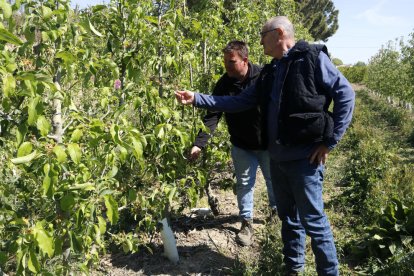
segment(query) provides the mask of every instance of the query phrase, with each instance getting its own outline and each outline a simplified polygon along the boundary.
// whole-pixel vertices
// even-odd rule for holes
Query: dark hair
[[[236,52],[239,54],[241,58],[248,58],[248,46],[245,42],[237,40],[232,40],[234,41],[230,41],[222,51],[224,53],[230,53],[235,51]]]

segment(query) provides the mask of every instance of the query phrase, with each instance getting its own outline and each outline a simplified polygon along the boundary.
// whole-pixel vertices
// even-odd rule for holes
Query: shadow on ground
[[[181,232],[186,233],[192,230],[215,229],[225,229],[237,233],[239,229],[238,229],[233,226],[240,221],[239,215],[219,215],[217,216],[193,216],[195,217],[189,216],[185,216],[172,220],[172,227],[174,232]],[[264,220],[255,218],[254,221],[255,224],[264,224],[265,222]]]
[[[125,255],[122,252],[112,256],[111,262],[113,267],[117,267],[125,271],[129,271],[128,275],[132,275],[134,272],[140,275],[224,275],[228,275],[234,265],[235,260],[212,250],[208,245],[197,245],[193,246],[178,246],[178,251],[180,256],[180,260],[178,264],[172,264],[167,258],[162,255],[163,249],[161,245],[155,248],[152,254],[146,250],[143,250],[135,254]]]

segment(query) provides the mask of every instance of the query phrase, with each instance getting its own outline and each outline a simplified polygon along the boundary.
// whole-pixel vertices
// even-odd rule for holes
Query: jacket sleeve
[[[239,94],[236,96],[218,96],[195,93],[194,97],[194,102],[193,104],[195,107],[231,113],[241,112],[257,106],[258,100],[257,94],[255,89],[256,87],[255,85],[251,85],[245,89]]]
[[[198,147],[202,149],[203,148],[205,147],[208,141],[208,140],[214,132],[222,115],[222,112],[218,112],[208,111],[208,113],[204,116],[203,121],[204,125],[210,129],[210,133],[207,133],[200,130],[197,136],[193,145]]]
[[[355,102],[355,94],[351,85],[338,69],[334,66],[325,53],[321,52],[319,53],[316,76],[322,85],[329,93],[333,100],[333,108],[334,134],[331,141],[327,141],[328,148],[333,149],[343,136],[351,121]]]
[[[193,145],[198,147],[202,149],[205,147],[209,139],[212,135],[217,127],[219,121],[222,116],[222,112],[218,111],[208,111],[206,115],[204,116],[203,121],[204,125],[210,129],[210,133],[207,133],[200,130],[197,136]],[[219,80],[214,89],[212,95],[217,96],[222,96],[223,94],[223,85],[221,80]]]

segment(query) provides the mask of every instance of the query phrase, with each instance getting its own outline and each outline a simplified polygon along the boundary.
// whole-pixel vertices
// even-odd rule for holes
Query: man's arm
[[[200,155],[202,150],[206,145],[209,139],[214,132],[222,115],[222,112],[214,111],[208,111],[206,115],[204,116],[203,121],[204,125],[209,128],[210,132],[211,133],[207,133],[200,130],[196,138],[190,153],[190,159],[194,160],[198,159],[199,155]],[[222,96],[225,89],[223,85],[223,77],[217,83],[213,91],[212,95],[217,96]]]
[[[320,79],[319,80],[322,85],[331,96],[333,100],[333,118],[334,124],[333,137],[332,141],[328,141],[327,145],[330,149],[334,148],[343,136],[351,121],[355,102],[355,94],[350,83],[348,81],[329,59],[324,52],[320,52],[318,60],[318,65],[316,70],[320,70],[320,72],[316,72]]]
[[[202,108],[214,111],[218,111],[232,113],[243,111],[255,107],[258,103],[258,99],[255,85],[251,85],[236,96],[219,96],[207,95],[199,93],[195,93],[190,91],[175,91],[175,95],[177,100],[182,104],[187,105],[191,104],[198,108]]]
[[[334,131],[332,139],[317,147],[310,157],[310,163],[325,163],[329,151],[334,148],[343,136],[351,121],[355,100],[355,94],[349,82],[333,64],[329,59],[327,55],[321,51],[319,55],[315,74],[317,79],[316,79],[326,91],[328,91],[334,102],[333,111]]]
[[[199,156],[201,154],[201,150],[205,147],[208,142],[209,139],[214,132],[222,115],[222,112],[216,112],[208,111],[207,115],[204,116],[203,121],[204,125],[210,129],[210,133],[202,132],[204,131],[200,130],[196,138],[192,148],[190,152],[190,157],[192,160],[196,160]]]

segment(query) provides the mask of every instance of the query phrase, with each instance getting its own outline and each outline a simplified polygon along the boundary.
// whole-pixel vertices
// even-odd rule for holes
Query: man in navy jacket
[[[261,42],[265,54],[273,57],[272,63],[265,66],[254,87],[249,87],[237,96],[217,97],[204,95],[186,91],[176,91],[176,98],[182,103],[210,109],[233,112],[259,105],[265,115],[263,118],[266,122],[263,127],[267,134],[269,151],[271,159],[270,169],[279,217],[282,222],[282,233],[284,261],[288,275],[294,275],[304,270],[305,262],[305,246],[306,234],[311,237],[312,248],[315,258],[318,275],[339,275],[338,261],[332,232],[327,217],[324,212],[322,194],[324,165],[330,150],[334,148],[345,132],[351,121],[355,98],[355,94],[350,84],[331,62],[326,53],[326,47],[311,45],[304,41],[295,42],[293,25],[285,16],[277,16],[267,21],[261,29]],[[332,114],[328,109],[332,100],[334,104]]]
[[[263,137],[261,122],[262,117],[258,105],[247,110],[235,113],[225,113],[225,117],[232,145],[231,154],[235,171],[236,181],[237,179],[236,188],[237,199],[242,226],[235,239],[243,246],[247,246],[251,244],[253,235],[253,199],[257,168],[259,164],[266,183],[270,207],[272,212],[276,214],[276,206],[270,174],[270,161],[266,143],[267,137]],[[261,68],[257,65],[253,64],[248,61],[248,48],[246,43],[237,40],[229,42],[223,50],[225,68],[226,72],[218,81],[213,91],[212,95],[217,96],[231,96],[240,94],[241,91],[255,84],[256,80],[259,76]],[[200,131],[195,141],[190,153],[191,159],[197,159],[203,149],[207,143],[210,135]],[[219,111],[209,111],[203,119],[204,124],[209,128],[211,133],[213,133],[223,113]]]

